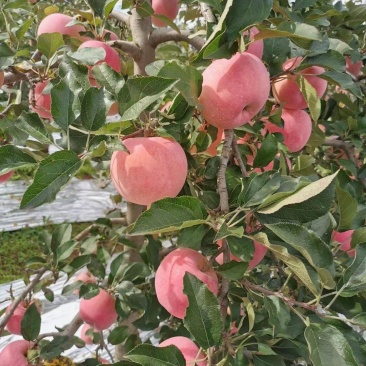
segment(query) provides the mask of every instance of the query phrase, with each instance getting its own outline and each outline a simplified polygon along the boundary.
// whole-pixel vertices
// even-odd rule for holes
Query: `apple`
[[[153,9],[155,14],[159,15],[163,15],[173,21],[176,17],[177,16],[179,11],[179,7],[178,0],[152,0],[152,4],[151,5]],[[158,18],[152,17],[152,24],[157,27],[166,27],[166,24]]]
[[[80,304],[80,315],[83,321],[88,324],[92,326],[95,330],[99,331],[107,329],[116,321],[117,317],[117,313],[115,309],[115,300],[113,296],[103,289],[100,289],[99,294],[90,299],[81,299]]]
[[[307,104],[296,81],[297,74],[303,75],[306,80],[313,86],[319,98],[321,98],[325,92],[327,87],[327,81],[317,76],[325,71],[324,68],[317,66],[312,66],[297,72],[296,69],[300,64],[303,58],[299,57],[296,57],[288,60],[284,63],[282,67],[285,74],[274,81],[272,88],[273,94],[276,100],[280,104],[284,104],[285,108],[290,109],[303,109],[307,108]]]
[[[142,205],[149,205],[156,201],[166,197],[174,197],[178,195],[185,182],[188,170],[188,166],[186,156],[181,146],[175,141],[166,138],[158,137],[139,137],[137,138],[129,138],[123,141],[125,146],[130,153],[123,151],[117,151],[113,152],[111,160],[110,171],[112,180],[116,188],[126,201]]]
[[[355,255],[355,249],[351,249],[351,243],[352,237],[354,230],[346,230],[348,231],[341,232],[333,231],[332,235],[332,239],[335,241],[340,243],[339,250],[346,252],[350,257],[354,257]]]
[[[255,35],[259,33],[259,31],[256,27],[252,27],[249,31],[249,38],[251,42],[245,52],[250,53],[256,56],[260,59],[262,59],[263,54],[264,44],[263,40],[252,41],[254,40]],[[248,31],[244,33],[244,35],[248,35]]]
[[[33,345],[34,343],[23,340],[17,340],[7,344],[0,353],[0,366],[35,366],[35,364],[28,362],[27,355],[28,351]]]
[[[50,81],[46,80],[41,82],[36,83],[34,87],[34,93],[30,89],[29,96],[29,101],[31,110],[36,113],[42,118],[52,120],[51,109],[51,94],[43,94],[43,91],[46,87]],[[35,106],[33,106],[33,96],[35,101]]]
[[[85,343],[85,344],[89,345],[93,344],[93,340],[91,336],[87,334],[86,334],[89,330],[90,329],[94,329],[88,324],[84,324],[81,329],[80,337]]]
[[[27,309],[33,302],[33,301],[29,303],[25,301],[21,301],[17,307],[16,308],[11,317],[7,323],[6,328],[10,333],[17,335],[21,335],[21,322]],[[5,313],[8,314],[12,305],[11,303],[7,308]],[[37,303],[36,302],[38,311],[40,311],[39,304]]]
[[[99,358],[99,360],[98,361],[102,364],[110,364],[109,361],[103,358]]]
[[[81,40],[85,38],[80,35],[80,32],[86,32],[85,28],[81,25],[74,24],[76,25],[67,26],[67,24],[74,20],[73,18],[67,15],[59,13],[54,13],[45,17],[40,23],[37,32],[37,36],[47,33],[60,33],[64,35],[68,35],[71,37],[77,38]]]
[[[287,147],[290,152],[296,152],[301,150],[306,144],[310,137],[312,129],[312,123],[309,114],[302,110],[290,109],[283,108],[281,117],[284,121],[284,127],[282,128],[272,123],[267,121],[265,125],[267,129],[270,133],[280,133],[284,135],[284,143]]]
[[[74,281],[80,281],[84,283],[96,283],[97,281],[95,277],[89,272],[88,271],[84,271],[82,272],[81,272],[76,276]],[[74,294],[79,294],[79,290],[77,288],[74,292]]]
[[[3,183],[7,181],[13,176],[14,172],[15,171],[8,171],[10,172],[0,175],[0,183]]]
[[[206,284],[211,292],[218,295],[218,279],[214,270],[210,268],[206,257],[194,250],[189,248],[178,248],[167,255],[161,262],[156,272],[155,279],[155,284],[156,294],[159,302],[169,313],[178,318],[182,319],[185,317],[186,309],[188,306],[188,298],[183,292],[183,278],[186,272],[191,273]]]
[[[186,364],[189,365],[206,366],[208,363],[204,354],[200,350],[198,346],[190,339],[186,337],[181,336],[171,337],[171,338],[167,339],[159,344],[159,347],[165,347],[173,345],[177,347],[181,352],[186,360]]]
[[[106,38],[107,33],[109,35],[109,39],[107,40],[114,41],[119,40],[119,37],[112,31],[105,29],[103,32],[102,39]]]
[[[363,63],[362,61],[358,61],[354,63],[352,61],[350,57],[348,56],[346,56],[346,70],[351,74],[356,77],[360,75],[361,73],[361,69],[363,65]],[[0,84],[1,86],[1,82]]]
[[[214,60],[203,73],[203,79],[202,90],[199,100],[202,106],[202,114],[208,123],[217,127],[217,128],[230,129],[237,127],[249,122],[262,108],[266,102],[269,94],[270,86],[269,74],[262,61],[254,55],[245,52],[236,54],[229,59]]]

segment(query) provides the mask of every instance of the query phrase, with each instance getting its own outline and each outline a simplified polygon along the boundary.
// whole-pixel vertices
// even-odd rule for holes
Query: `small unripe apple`
[[[183,355],[186,361],[186,365],[206,366],[208,363],[204,354],[200,350],[198,346],[190,339],[186,337],[181,336],[178,336],[167,339],[159,344],[159,347],[165,347],[173,345],[179,349]]]
[[[115,309],[115,300],[113,296],[103,289],[100,289],[99,294],[90,299],[81,299],[80,304],[80,315],[84,322],[90,325],[98,331],[107,329],[116,321],[117,317],[117,313]]]
[[[11,317],[7,323],[6,328],[10,333],[17,335],[21,335],[21,322],[27,309],[33,302],[29,303],[26,302],[22,300],[16,308]],[[6,314],[8,314],[12,305],[11,303],[7,308],[6,310]],[[37,307],[38,311],[40,311],[39,307],[37,302]]]
[[[290,109],[283,108],[281,117],[284,121],[284,127],[282,128],[272,123],[268,122],[267,121],[265,125],[269,132],[274,133],[279,133],[283,134],[284,138],[284,143],[287,147],[290,152],[296,152],[301,150],[306,144],[310,137],[312,129],[312,123],[309,114],[302,110]]]
[[[361,73],[361,69],[363,65],[363,63],[362,61],[358,61],[354,63],[352,61],[350,57],[348,56],[346,56],[346,69],[348,72],[356,77],[360,75]]]
[[[0,183],[3,183],[7,181],[13,176],[14,172],[15,171],[8,171],[10,172],[0,175]]]
[[[317,76],[325,71],[324,68],[317,66],[312,66],[297,72],[295,69],[298,67],[302,60],[301,56],[287,60],[282,66],[286,74],[274,81],[272,88],[274,97],[279,104],[284,104],[284,107],[288,109],[303,109],[307,108],[307,104],[305,98],[304,98],[296,81],[297,74],[303,75],[303,76],[315,90],[319,98],[323,96],[327,87],[327,81]]]
[[[73,18],[67,15],[59,13],[53,13],[44,18],[40,23],[37,32],[37,36],[47,33],[60,33],[64,35],[68,35],[72,37],[77,38],[82,40],[84,38],[80,34],[80,32],[85,32],[85,28],[81,25],[74,24],[76,25],[67,26],[67,24],[74,20]]]
[[[111,160],[110,171],[112,180],[119,193],[123,196],[126,201],[142,205],[149,205],[156,201],[166,197],[176,197],[184,185],[186,179],[188,166],[186,156],[181,146],[175,141],[166,138],[158,137],[142,137],[140,138],[129,138],[124,140],[124,144],[129,151],[118,151],[113,153]]]
[[[355,255],[355,249],[352,249],[351,246],[352,237],[354,230],[346,230],[348,231],[341,232],[333,231],[332,235],[332,239],[335,241],[339,242],[341,244],[339,248],[339,250],[346,252],[350,257],[354,257]]]
[[[159,15],[163,15],[173,21],[176,17],[178,15],[179,7],[178,0],[152,0],[152,4],[151,5],[153,9],[155,14]],[[154,17],[152,17],[152,24],[157,27],[165,27],[166,25],[164,22]]]
[[[181,319],[185,318],[186,309],[188,306],[188,298],[183,292],[183,279],[186,272],[191,273],[207,285],[210,291],[217,295],[218,291],[218,279],[214,270],[210,268],[206,257],[194,250],[189,248],[178,248],[167,255],[160,264],[156,272],[155,279],[155,287],[158,300],[161,305],[170,313],[174,316]]]
[[[249,31],[249,38],[251,42],[245,52],[250,53],[256,56],[260,59],[262,59],[264,47],[264,43],[263,40],[261,40],[253,41],[255,35],[259,33],[259,31],[256,27],[252,27]],[[244,33],[247,34],[248,34],[248,32]]]
[[[35,84],[34,89],[34,94],[30,89],[29,96],[29,101],[31,110],[36,113],[42,118],[48,119],[52,120],[51,109],[51,94],[43,94],[43,91],[46,87],[50,81],[46,80]],[[33,96],[35,101],[35,106],[33,106]]]
[[[270,81],[268,72],[262,61],[254,55],[246,52],[236,54],[229,59],[221,59],[213,61],[206,69],[203,73],[203,79],[202,90],[199,100],[202,106],[202,114],[208,123],[217,127],[217,128],[230,129],[237,127],[249,122],[263,107],[267,100],[270,88]]]
[[[33,345],[33,343],[23,340],[17,340],[7,344],[0,353],[0,366],[35,366],[35,364],[28,362],[27,355],[28,351]]]

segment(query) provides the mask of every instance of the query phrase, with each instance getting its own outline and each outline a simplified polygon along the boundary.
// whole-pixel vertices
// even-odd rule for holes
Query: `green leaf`
[[[195,106],[199,104],[198,97],[201,92],[202,76],[200,72],[195,68],[191,66],[187,65],[181,64],[175,61],[173,61],[165,64],[160,70],[158,74],[159,77],[174,79],[180,78],[178,82],[175,86],[181,93],[189,105]]]
[[[137,77],[128,79],[118,94],[119,110],[121,116],[121,120],[125,121],[138,118],[141,112],[172,88],[179,80],[150,76],[145,77]]]
[[[366,227],[362,227],[362,228],[357,229],[353,232],[351,242],[351,246],[353,249],[357,245],[361,243],[366,243]]]
[[[75,249],[79,243],[77,241],[71,240],[61,245],[57,248],[57,258],[58,262],[60,262],[70,257],[73,253]]]
[[[41,323],[41,317],[39,312],[35,303],[32,303],[27,309],[21,321],[21,333],[24,339],[30,341],[35,340],[40,333]]]
[[[241,259],[245,262],[249,262],[253,257],[254,253],[254,247],[253,240],[249,238],[245,237],[240,238],[232,236],[230,236],[226,238],[230,251],[233,255]]]
[[[194,226],[181,230],[180,234],[178,238],[178,246],[180,247],[184,247],[191,248],[196,250],[200,250],[203,237],[205,236],[209,228],[205,225],[196,225],[198,226]]]
[[[54,120],[57,125],[63,129],[67,131],[69,125],[73,123],[77,117],[73,109],[73,105],[75,101],[75,94],[70,88],[66,80],[62,79],[57,85],[52,88],[51,93],[52,102],[51,105],[51,113]]]
[[[299,86],[301,92],[308,106],[312,119],[313,119],[316,123],[319,118],[321,110],[321,105],[320,100],[314,87],[308,82],[306,78],[300,74],[298,75],[297,76],[296,81]]]
[[[345,230],[349,229],[352,225],[353,220],[357,213],[357,209],[358,203],[352,196],[352,195],[338,186],[336,188],[336,193],[338,204],[339,217],[339,221],[337,230]]]
[[[103,62],[102,64],[95,65],[92,69],[92,74],[100,85],[106,88],[106,90],[113,94],[118,94],[118,93],[125,83],[123,76],[122,76],[110,67],[107,63]]]
[[[248,267],[248,263],[243,262],[231,261],[230,262],[222,264],[216,269],[222,276],[231,281],[239,280],[243,278],[244,274]]]
[[[106,107],[104,99],[104,93],[103,88],[99,88],[92,87],[87,90],[82,101],[81,106],[81,122],[84,128],[89,131],[95,131],[104,126],[106,122]]]
[[[346,73],[335,71],[327,71],[318,76],[326,80],[331,83],[339,85],[341,88],[349,91],[356,95],[358,98],[362,98],[362,93],[360,88],[358,84],[357,84],[353,81],[351,76],[346,74]]]
[[[133,225],[129,228],[129,235],[142,235],[168,232],[190,227],[206,223],[207,212],[198,198],[182,196],[183,197],[171,198],[166,198],[153,203],[150,209],[142,213]]]
[[[254,235],[254,239],[260,243],[266,246],[275,256],[286,264],[289,268],[302,282],[315,296],[319,295],[320,289],[316,287],[309,274],[303,262],[298,258],[288,253],[287,249],[283,246],[271,244],[268,240],[267,235],[263,233],[259,233]]]
[[[327,366],[331,365],[344,366],[355,366],[359,365],[353,356],[352,349],[340,330],[329,324],[320,323],[318,324],[310,324],[305,331],[305,338],[308,344],[310,360],[311,360],[314,366]]]
[[[264,305],[269,315],[269,322],[275,329],[275,334],[286,333],[287,326],[291,319],[290,315],[290,311],[287,305],[286,305],[276,296],[271,295],[264,297]]]
[[[315,65],[322,66],[328,69],[331,69],[339,71],[345,71],[346,69],[346,63],[345,59],[343,55],[337,51],[333,50],[330,50],[325,53],[312,57],[307,58],[301,66],[306,67],[306,65]]]
[[[71,224],[62,224],[58,226],[57,226],[55,230],[53,231],[51,241],[51,249],[54,254],[57,254],[58,248],[58,247],[67,242],[71,240],[72,231],[72,227]]]
[[[161,347],[155,347],[149,344],[140,344],[130,351],[124,357],[143,366],[185,366],[186,362],[182,354],[179,349],[175,346]]]
[[[60,190],[71,178],[78,170],[81,167],[82,163],[77,154],[71,151],[58,151],[49,156],[41,162],[39,167],[35,175],[33,183],[28,188],[24,194],[20,205],[22,209],[27,208],[32,208],[37,207],[45,203],[53,201]]]
[[[24,152],[20,149],[12,145],[5,145],[0,147],[0,174],[4,174],[15,168],[25,167],[33,165],[37,163],[35,159],[31,156]]]
[[[15,124],[17,128],[21,129],[27,132],[31,136],[38,140],[40,142],[44,144],[53,144],[53,138],[45,127],[42,121],[37,113],[27,113],[23,111],[18,119]]]
[[[231,44],[239,37],[239,32],[243,30],[249,26],[260,22],[267,18],[269,15],[273,5],[273,0],[250,0],[248,1],[234,1],[225,19],[225,23],[227,28],[227,35],[229,43]]]
[[[95,48],[90,47],[86,47],[80,49],[75,52],[69,52],[67,55],[72,59],[76,61],[85,65],[93,66],[97,63],[101,61],[104,61],[106,56],[106,51],[102,48],[101,47]]]
[[[106,0],[87,0],[87,2],[92,10],[94,11],[96,15],[103,19],[104,17],[104,8],[106,4]]]
[[[333,196],[334,198],[336,172],[334,174],[318,180],[310,184],[291,195],[277,202],[258,211],[261,218],[265,219],[270,216],[272,219],[292,221],[307,222],[317,219],[327,213],[333,203]]]
[[[254,366],[275,366],[273,365],[280,366],[285,366],[285,364],[283,359],[281,356],[273,355],[254,355],[253,359],[254,363]]]
[[[268,165],[275,157],[278,151],[277,139],[272,134],[268,134],[264,140],[262,141],[260,149],[258,150],[253,162],[253,167],[263,167]]]
[[[298,10],[309,7],[313,5],[318,1],[316,0],[296,0],[294,4],[292,4],[293,10]]]
[[[14,63],[15,52],[8,46],[6,42],[0,42],[0,70],[4,70],[4,69]]]
[[[108,343],[115,345],[119,344],[125,341],[129,335],[130,331],[128,327],[126,326],[117,326],[112,330],[108,336]]]
[[[186,315],[183,321],[185,326],[193,336],[201,348],[206,349],[218,345],[221,340],[221,333],[223,328],[223,324],[220,312],[220,307],[217,296],[212,293],[205,284],[190,273],[186,272],[183,280],[184,284],[184,288],[183,292],[188,296],[189,305],[186,311]]]
[[[39,51],[49,59],[57,52],[59,48],[60,48],[65,45],[64,44],[63,38],[61,33],[46,33],[39,35],[37,38],[37,47]]]

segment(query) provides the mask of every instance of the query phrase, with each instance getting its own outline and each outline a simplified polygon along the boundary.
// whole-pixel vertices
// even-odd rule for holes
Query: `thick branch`
[[[130,25],[130,16],[120,11],[113,10],[109,15],[109,17],[118,21],[124,23],[128,26]]]
[[[25,73],[17,72],[5,72],[4,79],[4,85],[11,84],[18,82],[18,81],[27,80],[27,77]]]
[[[155,48],[160,44],[170,41],[179,42],[186,42],[197,50],[201,49],[205,42],[201,37],[197,36],[190,38],[191,32],[187,30],[181,30],[179,34],[176,30],[165,29],[155,29],[152,34],[150,40],[150,44]]]
[[[233,152],[236,159],[238,163],[241,170],[241,172],[244,177],[248,177],[249,176],[244,163],[241,156],[236,139],[234,136],[232,143]]]
[[[40,269],[36,275],[26,287],[18,298],[15,299],[10,308],[7,314],[1,319],[0,324],[0,335],[1,335],[6,325],[13,314],[17,307],[26,297],[34,288],[39,282],[43,275],[47,270],[48,269],[44,267]]]
[[[117,48],[121,50],[130,56],[134,59],[137,59],[141,57],[141,49],[133,42],[118,40],[114,41],[110,41],[106,43],[113,47]]]
[[[220,211],[223,213],[229,213],[229,200],[226,181],[226,171],[228,162],[230,158],[232,143],[234,135],[234,130],[225,130],[225,139],[220,159],[220,166],[219,171],[217,177],[218,189],[220,197]]]

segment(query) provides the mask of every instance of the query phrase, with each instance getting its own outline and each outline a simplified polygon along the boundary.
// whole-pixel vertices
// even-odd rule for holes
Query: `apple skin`
[[[51,94],[42,94],[43,90],[45,89],[49,82],[49,80],[47,80],[35,84],[34,93],[34,98],[36,102],[35,108],[32,104],[32,91],[29,92],[29,102],[31,110],[36,113],[42,118],[52,120],[51,107]]]
[[[23,340],[18,340],[7,344],[0,353],[0,365],[5,366],[32,366],[35,364],[30,364],[27,359],[27,352],[33,345],[33,343]]]
[[[84,341],[86,345],[90,345],[93,344],[93,340],[91,336],[90,336],[85,333],[90,329],[94,329],[88,324],[84,324],[81,329],[80,338]]]
[[[7,181],[13,176],[14,172],[15,171],[8,171],[10,172],[0,175],[0,183],[5,183]]]
[[[341,243],[339,250],[346,252],[350,257],[354,257],[355,255],[355,249],[351,249],[351,243],[352,237],[354,230],[346,230],[348,231],[341,232],[333,231],[332,235],[332,239],[337,242]]]
[[[152,4],[151,5],[156,15],[164,15],[168,18],[173,21],[176,17],[177,16],[179,11],[179,7],[178,0],[152,0]],[[166,24],[162,21],[156,18],[152,17],[151,16],[152,23],[154,26],[159,27],[166,27]]]
[[[6,326],[6,328],[11,334],[20,335],[21,335],[21,322],[27,309],[33,302],[29,303],[24,302],[26,301],[21,301],[19,305],[16,308],[14,312],[8,322]],[[6,310],[6,314],[9,313],[9,312],[12,305],[11,303],[7,308]],[[36,303],[38,311],[40,312],[39,303]]]
[[[183,278],[186,272],[191,273],[206,284],[211,292],[218,295],[218,279],[215,271],[211,268],[207,268],[208,264],[206,257],[194,250],[189,248],[178,248],[171,252],[162,260],[156,272],[155,279],[155,286],[157,297],[159,302],[169,313],[178,318],[182,319],[185,317],[186,309],[188,306],[188,298],[183,292]],[[205,272],[201,271],[205,268]]]
[[[363,63],[364,62],[360,61],[353,63],[350,57],[348,56],[346,56],[346,70],[351,74],[356,77],[360,75],[361,73],[361,69],[363,65]]]
[[[86,32],[85,28],[81,25],[65,26],[74,19],[67,15],[59,13],[53,13],[44,18],[40,23],[37,32],[37,36],[47,33],[59,33],[83,40],[86,37],[82,37],[79,33],[82,32]]]
[[[175,141],[166,138],[158,137],[143,137],[139,138],[129,138],[123,141],[130,154],[124,151],[113,152],[111,160],[110,171],[112,180],[116,188],[126,201],[142,205],[148,205],[160,199],[167,197],[175,197],[181,190],[185,182],[188,170],[188,166],[186,156],[181,146]]]
[[[107,329],[116,321],[117,317],[117,313],[115,309],[115,299],[108,292],[101,288],[99,294],[94,297],[90,299],[81,299],[80,304],[80,315],[83,321],[88,324],[92,326],[95,330],[99,331]]]
[[[290,71],[294,71],[299,65],[302,59],[301,57],[298,57],[287,60],[282,67],[284,71],[289,71],[289,72],[274,82],[272,88],[273,94],[278,104],[284,104],[284,107],[288,109],[303,109],[307,108],[307,104],[296,82],[296,75],[292,74]],[[312,66],[295,73],[303,75],[306,80],[314,87],[319,98],[323,96],[327,88],[327,81],[316,76],[325,72],[324,68],[317,66]]]
[[[266,127],[270,133],[282,133],[284,136],[284,143],[287,147],[290,152],[296,152],[301,150],[306,144],[310,137],[312,129],[312,123],[309,114],[302,110],[289,109],[283,108],[281,117],[284,121],[284,129],[272,123],[268,122],[264,123]]]
[[[250,53],[256,56],[260,59],[262,59],[263,56],[264,44],[263,40],[261,40],[253,41],[255,35],[259,33],[259,31],[256,27],[252,27],[249,31],[249,39],[254,42],[251,42],[245,52]],[[245,34],[248,34],[248,32],[245,32]]]
[[[173,345],[177,347],[180,350],[184,357],[187,365],[192,365],[194,364],[198,366],[205,366],[209,363],[204,359],[206,359],[205,355],[201,352],[198,346],[190,339],[186,337],[181,336],[171,337],[171,338],[167,339],[159,344],[159,347],[165,347]],[[197,359],[196,363],[193,362]],[[203,361],[197,361],[201,359]]]
[[[263,107],[267,100],[270,89],[270,85],[269,74],[262,61],[257,57],[249,53],[236,53],[230,60],[222,59],[213,61],[206,69],[203,73],[203,79],[202,90],[199,100],[203,107],[202,114],[208,123],[218,128],[229,129],[235,128],[249,122]]]

